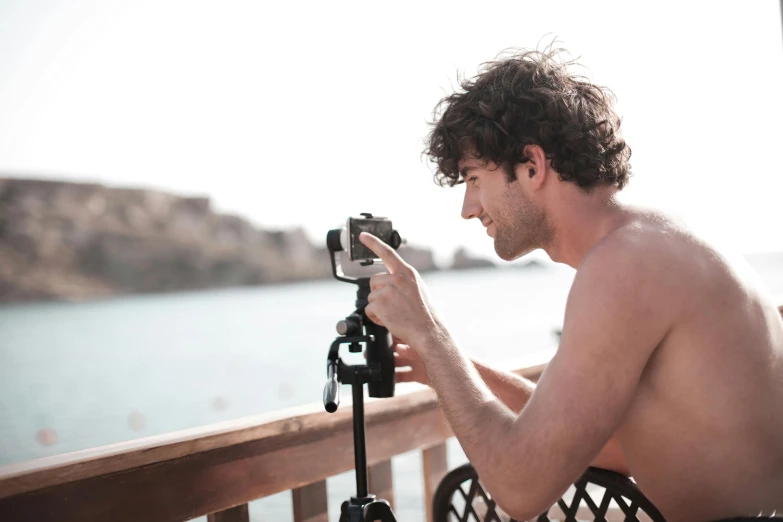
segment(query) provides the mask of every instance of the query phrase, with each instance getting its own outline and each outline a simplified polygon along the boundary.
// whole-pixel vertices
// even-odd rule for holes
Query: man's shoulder
[[[652,218],[634,220],[611,232],[592,247],[578,268],[575,280],[575,287],[581,286],[585,291],[600,291],[620,300],[642,300],[649,305],[670,303],[683,298],[697,283],[697,276],[713,256],[709,246],[689,232],[685,227],[664,217],[656,216]]]
[[[582,347],[588,338],[595,340],[595,349],[601,351],[608,344],[627,347],[626,353],[645,360],[671,329],[681,311],[680,305],[687,290],[680,284],[681,276],[670,273],[677,270],[674,260],[676,250],[670,245],[672,232],[663,227],[637,222],[616,229],[592,247],[579,266],[567,300],[563,340],[568,332],[578,332],[579,343]]]
[[[610,233],[593,247],[583,263],[585,267],[593,271],[620,271],[640,283],[652,279],[662,290],[698,292],[705,287],[714,288],[726,285],[758,286],[758,278],[744,257],[724,244],[715,243],[691,231],[685,224],[660,213],[642,215],[641,219],[633,220]]]
[[[592,276],[602,273],[621,273],[626,276],[641,279],[650,274],[661,275],[688,268],[681,263],[685,259],[693,259],[693,255],[704,249],[703,245],[687,231],[669,222],[661,222],[650,220],[634,220],[612,231],[594,245],[585,257],[577,271],[590,272]]]

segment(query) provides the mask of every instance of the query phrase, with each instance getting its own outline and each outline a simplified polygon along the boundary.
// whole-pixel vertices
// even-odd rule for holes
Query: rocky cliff
[[[174,291],[228,286],[249,285],[331,277],[329,258],[325,247],[312,245],[302,230],[281,231],[261,230],[242,218],[213,212],[208,198],[184,197],[157,191],[106,187],[101,185],[35,180],[0,178],[0,302],[49,299],[82,299],[127,293]],[[401,254],[422,272],[435,269],[432,252],[407,246]]]
[[[487,259],[471,255],[465,248],[458,248],[454,255],[451,267],[454,270],[462,270],[476,268],[483,268],[496,267],[495,263]]]

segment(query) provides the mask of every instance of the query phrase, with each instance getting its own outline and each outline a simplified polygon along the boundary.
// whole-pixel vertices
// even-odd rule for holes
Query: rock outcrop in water
[[[456,270],[460,270],[476,268],[487,268],[497,266],[493,262],[487,259],[473,256],[465,248],[458,248],[454,255],[452,263],[452,269]]]
[[[159,191],[107,187],[103,185],[20,179],[0,179],[0,302],[52,299],[83,299],[128,293],[175,291],[245,285],[255,285],[331,277],[331,268],[325,247],[312,245],[303,230],[275,231],[259,229],[243,218],[212,212],[209,199],[202,197],[182,197]],[[402,255],[421,271],[435,270],[432,252],[408,246]]]

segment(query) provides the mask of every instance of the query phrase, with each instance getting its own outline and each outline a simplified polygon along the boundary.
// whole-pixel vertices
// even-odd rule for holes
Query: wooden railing
[[[248,522],[248,502],[291,489],[295,522],[327,522],[326,479],[354,468],[352,417],[351,405],[344,402],[336,413],[327,414],[319,403],[263,415],[16,464],[0,468],[0,521],[57,521],[61,522],[108,521],[182,521],[208,514],[209,522]],[[447,469],[445,442],[452,434],[430,389],[419,389],[387,399],[369,400],[365,406],[369,490],[393,503],[391,457],[420,448],[423,460],[423,491],[429,520],[431,496]],[[534,354],[514,366],[519,374],[536,380],[552,353]]]
[[[248,522],[248,502],[291,489],[294,522],[327,522],[326,478],[353,469],[352,410],[346,403],[334,414],[326,414],[318,403],[312,405],[144,439],[25,462],[0,468],[0,520],[16,522],[54,520],[62,522],[107,521],[182,521],[208,514],[208,522]],[[391,457],[421,448],[423,460],[423,489],[428,521],[433,492],[447,470],[446,441],[452,435],[430,389],[420,389],[391,398],[370,401],[365,405],[369,491],[393,503]],[[517,374],[536,380],[552,353],[533,354],[514,366]]]

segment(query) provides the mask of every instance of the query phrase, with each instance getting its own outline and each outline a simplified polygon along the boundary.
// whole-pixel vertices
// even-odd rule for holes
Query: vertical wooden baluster
[[[222,511],[210,514],[207,517],[207,522],[249,522],[249,517],[248,504],[243,504]]]
[[[443,442],[422,450],[422,452],[426,517],[427,522],[432,522],[432,506],[434,494],[438,485],[448,471],[447,464],[447,454],[446,443]]]
[[[294,515],[294,522],[328,522],[327,497],[326,481],[324,480],[291,490]]]
[[[379,499],[383,499],[389,502],[390,506],[394,509],[393,479],[392,475],[391,460],[387,460],[368,467],[368,488],[370,493],[375,495]]]

